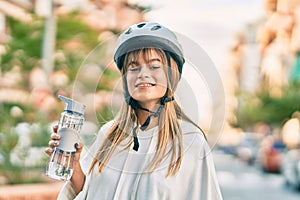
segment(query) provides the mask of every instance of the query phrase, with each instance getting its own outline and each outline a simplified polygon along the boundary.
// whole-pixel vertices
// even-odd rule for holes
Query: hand
[[[56,126],[53,126],[53,133],[51,135],[51,139],[48,144],[49,146],[49,148],[45,149],[45,153],[49,155],[50,156],[51,156],[54,150],[54,147],[57,147],[59,144],[59,140],[60,142],[61,137],[58,133],[57,135],[58,125],[54,125]],[[77,162],[80,158],[80,154],[82,150],[83,144],[83,143],[79,142],[81,143],[76,143],[75,145],[76,151],[75,156],[75,160],[77,160]]]
[[[72,184],[72,186],[76,194],[77,194],[82,190],[85,180],[85,175],[82,170],[79,160],[80,160],[80,155],[83,147],[83,143],[80,142],[75,144],[76,151],[74,161],[76,161],[72,164],[74,164],[73,169],[74,170],[72,176],[70,180]],[[51,156],[54,150],[54,147],[57,147],[61,138],[61,137],[58,133],[57,135],[58,125],[54,125],[56,126],[53,126],[53,132],[51,135],[51,139],[49,142],[49,148],[45,149],[45,153]]]

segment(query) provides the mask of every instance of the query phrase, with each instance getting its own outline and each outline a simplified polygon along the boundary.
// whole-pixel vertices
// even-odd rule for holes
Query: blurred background
[[[0,199],[55,199],[59,190],[63,183],[48,178],[44,175],[48,157],[43,152],[47,146],[53,124],[57,123],[65,105],[56,98],[58,94],[73,97],[87,105],[86,122],[82,131],[86,144],[90,144],[101,125],[112,118],[120,105],[118,93],[112,92],[119,90],[118,82],[119,74],[112,60],[115,42],[119,34],[132,24],[144,21],[157,21],[177,32],[186,35],[202,47],[214,63],[222,79],[225,97],[220,96],[225,103],[223,127],[218,133],[207,131],[212,148],[221,189],[225,200],[280,199],[299,199],[300,195],[300,74],[300,0],[188,0],[184,1],[174,0],[156,1],[150,0],[0,0]],[[212,107],[202,112],[202,119],[217,111]],[[200,124],[205,128],[207,121],[203,120]]]

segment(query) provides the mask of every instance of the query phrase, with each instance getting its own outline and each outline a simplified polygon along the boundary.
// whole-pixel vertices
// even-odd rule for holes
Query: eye
[[[129,71],[132,72],[139,72],[140,71],[140,67],[138,66],[131,66],[133,67],[129,67]]]
[[[148,64],[149,68],[149,69],[153,70],[157,70],[161,68],[162,67],[162,63],[160,59],[158,58],[152,58]]]
[[[152,65],[151,64],[150,69],[155,70],[160,69],[160,65]]]

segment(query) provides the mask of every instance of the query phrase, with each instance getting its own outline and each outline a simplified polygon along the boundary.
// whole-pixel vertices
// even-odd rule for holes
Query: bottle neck
[[[64,112],[69,114],[72,115],[79,116],[83,116],[83,114],[75,111],[69,110],[64,110]]]

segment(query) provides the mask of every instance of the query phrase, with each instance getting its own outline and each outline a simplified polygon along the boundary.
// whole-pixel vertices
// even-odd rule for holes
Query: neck
[[[138,102],[140,106],[154,112],[156,111],[160,104],[160,101],[158,100],[156,101],[140,102]]]
[[[140,125],[144,124],[147,119],[151,113],[150,113],[147,111],[140,109],[138,111],[138,121]],[[156,117],[152,116],[150,122],[150,123],[147,128],[148,129],[152,128],[158,125],[158,117]],[[156,104],[155,106],[147,107],[149,106],[145,107],[141,105],[144,108],[146,108],[150,110],[151,111],[156,112],[158,108],[161,105]]]

